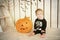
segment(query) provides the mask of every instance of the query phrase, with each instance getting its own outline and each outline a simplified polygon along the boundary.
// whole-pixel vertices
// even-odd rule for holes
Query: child
[[[42,9],[38,9],[35,11],[37,18],[34,23],[34,31],[29,35],[32,36],[30,35],[40,34],[41,36],[39,37],[45,37],[46,29],[47,23],[45,19],[43,17],[43,10]]]

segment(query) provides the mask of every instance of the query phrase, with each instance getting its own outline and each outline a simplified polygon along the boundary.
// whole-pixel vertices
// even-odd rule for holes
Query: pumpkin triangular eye
[[[20,25],[23,26],[23,25],[24,24]]]
[[[27,22],[26,23],[27,25]]]

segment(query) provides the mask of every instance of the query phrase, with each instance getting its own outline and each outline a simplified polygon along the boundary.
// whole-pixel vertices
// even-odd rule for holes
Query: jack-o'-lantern
[[[27,17],[25,18],[19,19],[16,23],[16,28],[18,32],[23,33],[27,33],[31,31],[32,29],[32,21]]]

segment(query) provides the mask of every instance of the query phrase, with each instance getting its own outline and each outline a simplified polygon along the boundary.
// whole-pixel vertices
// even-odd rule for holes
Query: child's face
[[[37,11],[36,15],[38,19],[43,19],[43,12],[41,11]]]

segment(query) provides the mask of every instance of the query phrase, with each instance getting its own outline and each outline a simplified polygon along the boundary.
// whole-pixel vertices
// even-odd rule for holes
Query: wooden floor
[[[9,32],[7,29],[7,32],[0,32],[0,40],[60,40],[60,29],[53,28],[49,29],[51,28],[47,28],[46,38],[40,38],[39,34],[29,37],[28,34],[22,34],[18,32],[14,29],[9,29]]]

